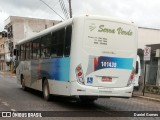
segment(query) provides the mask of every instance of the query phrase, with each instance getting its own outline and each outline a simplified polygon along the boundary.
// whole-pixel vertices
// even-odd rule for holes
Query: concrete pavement
[[[144,96],[142,91],[134,91],[133,96],[133,97],[137,97],[141,98],[155,101],[160,102],[160,95],[156,94],[146,93],[145,91]]]

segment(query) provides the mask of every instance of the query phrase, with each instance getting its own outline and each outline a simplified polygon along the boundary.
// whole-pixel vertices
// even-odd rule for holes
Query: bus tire
[[[25,80],[23,76],[22,75],[21,82],[22,88],[25,92],[26,91]]]
[[[48,81],[45,79],[43,83],[43,96],[46,101],[49,101],[51,99],[51,95],[50,94]]]

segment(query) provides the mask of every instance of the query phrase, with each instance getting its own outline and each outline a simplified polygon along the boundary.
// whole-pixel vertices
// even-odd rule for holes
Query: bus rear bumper
[[[114,88],[102,87],[98,87],[86,86],[80,85],[80,86],[78,85],[78,86],[73,88],[76,88],[71,92],[71,96],[74,95],[91,96],[106,97],[114,97],[127,98],[132,97],[133,87],[133,85],[127,87],[119,88]],[[81,86],[81,88],[79,87]]]
[[[86,89],[86,95],[90,95],[93,94],[91,95],[98,94],[99,97],[103,96],[110,97],[128,97],[126,98],[132,97],[133,87],[134,86],[129,86],[131,87],[116,88],[107,88],[99,87],[95,89],[97,89],[97,93],[96,94],[95,90],[91,89]]]

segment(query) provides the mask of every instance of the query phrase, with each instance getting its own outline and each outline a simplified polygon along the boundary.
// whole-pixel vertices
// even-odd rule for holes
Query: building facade
[[[5,42],[7,38],[7,32],[3,31],[4,32],[0,32],[0,71],[5,71],[7,68],[5,60],[5,55],[6,51]]]
[[[160,29],[156,29],[148,28],[139,27],[138,30],[138,48],[145,49],[143,48],[147,45],[154,44],[159,44],[160,42]]]
[[[140,48],[139,51],[140,59],[141,57],[142,69],[144,69],[145,69],[145,65],[146,67],[146,72],[143,70],[142,75],[143,73],[142,77],[145,76],[145,81],[146,83],[145,84],[149,85],[153,85],[160,86],[160,54],[158,55],[157,55],[158,53],[157,52],[160,48],[160,29],[145,28],[139,27],[138,30],[138,47]],[[150,47],[151,47],[151,53],[150,60],[145,62],[144,63],[143,57],[144,53],[143,55],[143,50],[145,46]],[[143,81],[144,79],[142,79],[142,83]]]
[[[7,31],[7,39],[5,43],[5,45],[8,49],[9,52],[6,52],[5,57],[7,64],[10,64],[11,68],[11,70],[15,70],[14,67],[15,55],[14,57],[13,52],[15,48],[16,42],[24,38],[26,38],[35,34],[54,25],[59,23],[60,21],[53,20],[41,19],[33,18],[23,17],[13,16],[9,16],[5,21],[5,28]]]

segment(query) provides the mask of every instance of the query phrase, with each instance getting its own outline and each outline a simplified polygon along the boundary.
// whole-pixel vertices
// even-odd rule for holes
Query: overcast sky
[[[141,27],[158,28],[160,29],[160,0],[72,0],[72,6],[73,16],[79,15],[82,14],[90,14],[110,16],[127,19],[134,21],[137,25]],[[7,17],[11,15],[14,16],[21,16],[39,18],[40,18],[63,20],[51,10],[44,4],[39,0],[0,0],[0,31],[2,31],[4,27],[4,21]],[[64,17],[64,16],[61,9],[59,4],[59,0],[43,0],[48,4],[58,13],[62,16]],[[66,7],[67,7],[68,0],[62,0],[66,2]]]

